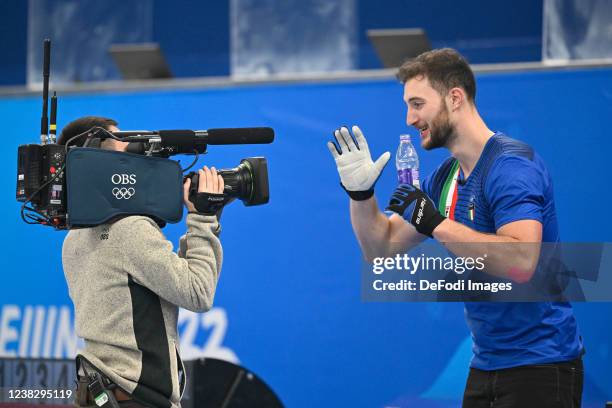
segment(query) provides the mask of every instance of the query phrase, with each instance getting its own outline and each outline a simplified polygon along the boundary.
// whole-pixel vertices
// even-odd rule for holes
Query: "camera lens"
[[[236,198],[242,201],[245,206],[251,206],[265,204],[269,202],[269,190],[267,164],[266,158],[261,157],[242,159],[241,163],[236,167],[232,169],[222,169],[217,172],[222,176],[225,184],[224,195],[229,198]],[[190,191],[190,197],[197,192],[199,178],[198,173],[189,173],[192,180]]]

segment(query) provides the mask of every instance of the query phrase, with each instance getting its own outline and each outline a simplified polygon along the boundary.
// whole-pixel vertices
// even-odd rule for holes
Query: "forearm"
[[[361,201],[351,200],[350,205],[351,220],[355,234],[358,240],[365,259],[370,262],[377,257],[389,257],[402,252],[406,251],[426,238],[426,237],[416,232],[415,229],[398,216],[394,214],[389,218],[379,210],[376,199],[373,197],[367,200]]]
[[[375,197],[371,197],[370,199],[361,201],[350,200],[350,213],[353,229],[363,253],[364,257],[369,261],[378,256],[385,256],[388,252],[390,233],[390,223],[388,218],[380,211]]]
[[[197,214],[188,214],[187,219],[188,230],[185,236],[185,250],[184,257],[188,264],[190,272],[189,277],[190,284],[188,288],[191,300],[189,310],[198,311],[208,311],[212,306],[215,292],[222,265],[223,253],[221,244],[218,235],[220,228],[216,217]]]
[[[450,219],[445,219],[433,232],[434,237],[455,255],[465,257],[483,257],[486,253],[485,272],[495,276],[510,279],[520,283],[528,281],[535,271],[539,258],[540,242],[524,242],[514,237],[505,235],[481,233]]]

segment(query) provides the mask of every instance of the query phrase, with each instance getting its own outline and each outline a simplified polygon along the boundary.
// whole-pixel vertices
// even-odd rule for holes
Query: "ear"
[[[466,99],[465,91],[462,88],[456,87],[449,90],[448,97],[449,107],[451,111],[456,111],[465,103]]]

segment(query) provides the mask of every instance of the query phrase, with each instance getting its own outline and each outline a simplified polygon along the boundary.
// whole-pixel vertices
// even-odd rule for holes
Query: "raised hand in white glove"
[[[336,140],[337,145],[330,141],[327,145],[336,163],[342,186],[353,200],[359,201],[369,199],[374,193],[374,186],[390,157],[390,152],[384,152],[374,163],[371,157],[367,142],[359,127],[353,125],[352,129],[353,139],[347,127],[342,127],[334,131],[334,135]]]

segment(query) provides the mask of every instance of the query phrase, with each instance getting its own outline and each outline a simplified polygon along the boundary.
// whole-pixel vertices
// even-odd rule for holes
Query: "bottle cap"
[[[409,134],[401,134],[400,137],[400,141],[406,141],[404,140],[411,141],[411,135]]]

